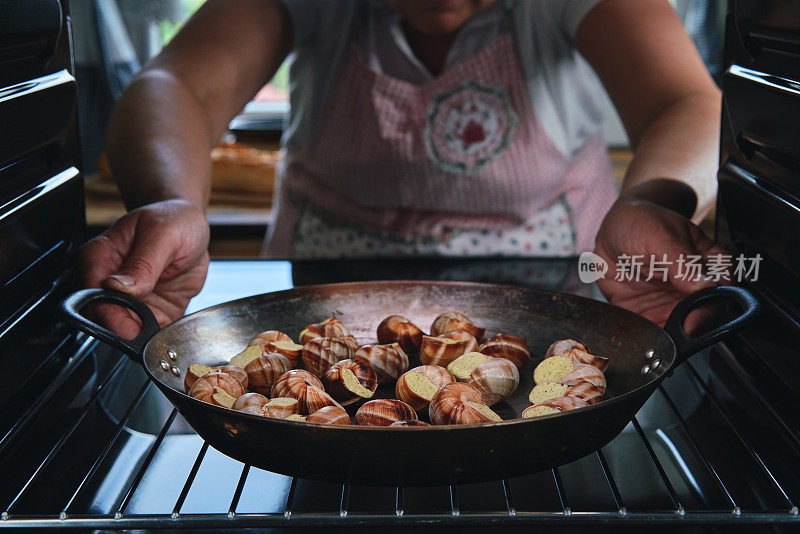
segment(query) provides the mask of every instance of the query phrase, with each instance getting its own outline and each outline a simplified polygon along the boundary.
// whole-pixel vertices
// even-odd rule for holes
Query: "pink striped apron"
[[[369,70],[355,44],[307,148],[286,155],[275,205],[277,217],[266,247],[266,255],[300,257],[359,257],[423,255],[569,256],[592,248],[600,222],[616,196],[603,138],[595,136],[569,158],[562,154],[546,134],[534,113],[516,56],[512,35],[505,32],[478,54],[451,67],[429,83],[416,85]]]

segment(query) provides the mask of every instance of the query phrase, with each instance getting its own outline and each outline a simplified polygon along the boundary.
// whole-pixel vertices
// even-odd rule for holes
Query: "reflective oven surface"
[[[429,488],[371,488],[295,479],[242,465],[205,445],[135,364],[102,346],[89,344],[74,372],[85,384],[55,424],[59,430],[31,448],[29,439],[17,440],[4,451],[0,467],[11,482],[3,485],[4,526],[92,526],[96,528],[164,528],[357,526],[486,525],[522,525],[533,523],[560,525],[631,525],[645,523],[677,525],[720,523],[740,524],[797,522],[799,444],[796,431],[760,393],[755,379],[724,345],[697,355],[675,372],[611,444],[580,460],[547,472],[490,483]],[[598,297],[597,289],[577,282],[577,266],[574,262],[551,261],[411,263],[398,271],[387,264],[309,264],[292,266],[285,262],[213,262],[205,289],[191,304],[190,311],[235,298],[290,287],[295,284],[356,279],[369,273],[372,278],[452,278],[522,284]],[[320,451],[319,461],[333,461]]]

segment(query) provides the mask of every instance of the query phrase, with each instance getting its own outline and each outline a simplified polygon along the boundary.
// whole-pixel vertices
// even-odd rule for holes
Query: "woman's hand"
[[[121,218],[106,232],[84,244],[80,252],[80,264],[84,286],[99,287],[125,292],[142,300],[150,307],[162,327],[182,316],[190,299],[198,293],[203,286],[208,266],[209,227],[202,208],[185,200],[167,200],[147,205],[132,211]],[[142,329],[135,314],[121,307],[109,304],[98,304],[94,311],[100,322],[120,336],[132,338]]]
[[[680,275],[678,258],[683,255],[685,261],[689,255],[702,255],[704,265],[710,255],[726,253],[703,234],[701,229],[681,214],[653,202],[623,195],[612,207],[607,214],[597,236],[595,253],[603,258],[609,265],[605,278],[598,280],[598,286],[611,303],[638,313],[662,326],[676,303],[688,294],[715,284],[704,277],[696,281]],[[640,255],[643,263],[639,280],[615,281],[619,258],[624,255],[631,256]],[[663,281],[663,272],[654,272],[650,281],[646,281],[650,272],[651,254],[660,262],[666,253],[668,262],[665,266],[667,282]],[[708,318],[698,310],[690,314],[685,325],[687,332],[695,330]]]
[[[209,200],[211,167],[209,154],[227,128],[230,121],[274,74],[291,49],[294,38],[289,11],[281,0],[207,0],[162,51],[143,68],[118,99],[109,127],[105,152],[128,209],[135,208],[102,235],[83,245],[80,260],[84,286],[120,290],[142,299],[151,309],[162,326],[180,317],[192,297],[202,288],[208,265],[209,228],[202,208]],[[133,338],[140,330],[140,323],[131,312],[107,303],[93,307],[98,321],[120,335]]]

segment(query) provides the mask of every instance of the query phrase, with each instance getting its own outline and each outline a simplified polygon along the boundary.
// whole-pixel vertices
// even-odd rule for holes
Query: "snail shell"
[[[544,382],[535,386],[531,391],[529,395],[529,401],[533,404],[539,404],[558,397],[578,397],[590,404],[594,404],[600,401],[603,394],[603,390],[595,385],[584,381],[569,385],[556,382]]]
[[[431,422],[436,425],[451,424],[468,424],[484,422],[499,421],[503,420],[486,405],[480,392],[474,387],[468,384],[456,382],[443,387],[435,394],[429,406],[429,414]]]
[[[432,425],[423,421],[417,420],[406,420],[404,421],[397,421],[390,424],[389,426],[416,427],[428,427]]]
[[[265,416],[280,419],[285,419],[292,415],[298,414],[299,410],[299,402],[297,399],[289,397],[274,397],[261,407],[262,411]]]
[[[265,411],[264,411],[262,406],[248,405],[241,408],[236,408],[232,406],[232,408],[242,412],[260,416],[262,417],[266,417]]]
[[[452,339],[448,337],[423,336],[420,348],[420,359],[423,364],[428,365],[438,365],[444,367],[461,355],[464,354],[470,342],[465,339]]]
[[[309,341],[303,346],[302,357],[305,368],[311,373],[317,377],[321,378],[327,371],[330,367],[341,360],[351,358],[353,354],[351,347],[341,339],[326,337],[319,337]]]
[[[339,404],[326,393],[320,380],[305,370],[291,370],[280,376],[273,386],[271,393],[271,397],[290,397],[298,400],[298,413],[306,415],[326,406]]]
[[[380,345],[366,345],[359,348],[354,354],[353,359],[367,364],[374,369],[379,384],[383,384],[395,381],[403,373],[408,369],[409,363],[408,357],[402,350],[398,350],[392,346]]]
[[[581,382],[587,382],[595,386],[601,391],[601,395],[605,393],[606,387],[606,379],[603,373],[595,367],[585,364],[575,363],[572,371],[568,373],[561,378],[560,383],[565,384],[570,386],[575,385]]]
[[[606,370],[609,364],[609,359],[601,356],[595,355],[577,348],[575,348],[565,353],[562,353],[562,355],[570,358],[574,361],[595,367],[602,372]]]
[[[263,350],[261,346],[256,344],[257,345],[249,345],[241,352],[232,357],[229,362],[229,365],[235,366],[243,369],[253,360],[263,355]]]
[[[292,369],[291,363],[285,356],[275,353],[271,353],[253,360],[245,367],[246,377],[249,379],[250,389],[258,393],[269,395],[272,387],[279,376]]]
[[[335,364],[328,370],[323,379],[326,390],[335,400],[345,406],[366,398],[371,398],[377,388],[377,375],[370,365],[363,362],[351,359],[345,359]]]
[[[269,401],[269,399],[260,393],[246,393],[236,399],[232,407],[234,410],[244,411],[244,408],[255,407],[259,409]]]
[[[296,368],[300,362],[303,346],[295,343],[291,341],[272,341],[267,343],[264,352],[265,354],[274,353],[281,354],[288,359],[292,368]]]
[[[545,356],[547,358],[553,356],[560,356],[567,357],[577,362],[595,366],[601,371],[605,371],[609,363],[609,359],[604,357],[592,354],[588,347],[581,342],[571,339],[565,339],[554,342],[548,349]]]
[[[308,415],[306,421],[309,422],[324,424],[343,425],[347,425],[351,424],[350,417],[344,408],[335,405],[333,406],[326,406]]]
[[[244,405],[238,409],[235,404],[240,403],[241,397],[234,404],[233,408],[248,413],[265,417],[280,419],[284,419],[292,415],[297,414],[299,404],[297,399],[282,397],[271,399],[267,399],[258,394],[253,393],[242,396],[257,395],[263,398],[265,402],[259,405],[260,400],[255,399],[241,402]]]
[[[281,397],[287,397],[296,398],[302,393],[302,389],[310,385],[316,386],[320,389],[324,389],[322,382],[316,377],[307,371],[299,369],[294,369],[287,372],[280,376],[273,385],[270,395],[272,398]],[[291,395],[286,393],[292,393]]]
[[[244,394],[246,390],[242,387],[240,382],[230,375],[222,372],[214,371],[197,379],[188,393],[190,396],[202,401],[211,402],[211,397],[216,393],[218,389],[224,391],[229,395],[235,399]]]
[[[184,387],[187,394],[198,378],[207,375],[215,370],[211,367],[203,364],[193,363],[187,370],[184,381]]]
[[[537,404],[533,405],[522,411],[522,418],[529,418],[563,412],[578,408],[584,407],[589,405],[586,401],[577,397],[559,397]]]
[[[300,343],[305,344],[313,339],[321,337],[330,338],[341,338],[350,335],[350,331],[341,321],[334,317],[331,317],[321,322],[308,325],[300,332]]]
[[[464,349],[464,353],[478,350],[478,343],[475,337],[470,333],[464,330],[454,330],[444,333],[438,337],[459,341],[466,341],[466,345]]]
[[[586,352],[590,352],[589,348],[580,342],[572,339],[563,339],[552,343],[546,352],[545,357],[546,358],[553,356],[559,356],[573,349],[578,349]]]
[[[207,401],[211,404],[227,408],[232,408],[234,403],[236,399],[221,388],[215,388],[214,392]]]
[[[578,362],[566,356],[553,356],[543,360],[534,370],[534,381],[538,384],[545,382],[558,382],[563,384],[572,385],[581,381],[586,381],[591,383],[605,391],[606,381],[602,372],[596,367]]]
[[[355,337],[351,335],[347,335],[340,338],[350,349],[353,354],[361,346]]]
[[[394,342],[394,343],[384,345],[395,350],[399,352],[402,358],[403,357],[408,358],[407,354],[402,347],[398,342]]]
[[[335,400],[322,389],[318,388],[315,386],[309,386],[305,389],[305,393],[302,397],[298,398],[298,407],[299,413],[305,415],[313,413],[327,406],[340,406]]]
[[[413,408],[401,400],[391,399],[375,399],[367,402],[359,408],[355,415],[357,424],[364,426],[388,426],[395,422],[413,420],[417,419],[417,415]]]
[[[246,391],[248,387],[249,383],[249,378],[247,372],[243,368],[233,365],[229,364],[212,368],[217,372],[221,372],[227,374],[231,376],[239,382],[244,390]]]
[[[525,342],[522,338],[508,334],[498,334],[487,341],[480,347],[479,352],[491,356],[498,358],[502,358],[511,361],[518,369],[527,364],[530,359],[530,352]]]
[[[417,411],[426,410],[436,392],[442,387],[456,381],[449,371],[442,367],[434,365],[423,365],[414,368],[403,374],[398,380],[395,387],[396,396]]]
[[[437,337],[447,332],[454,330],[463,330],[474,336],[478,341],[482,340],[485,334],[486,329],[475,326],[468,317],[461,313],[454,311],[449,311],[438,316],[434,321],[431,327],[431,336]]]
[[[380,344],[390,344],[395,342],[399,343],[405,353],[413,353],[418,351],[421,344],[423,331],[403,316],[393,315],[383,320],[379,325],[377,329],[377,339]]]
[[[470,378],[475,368],[493,358],[491,357],[479,352],[468,352],[458,357],[447,365],[447,369],[457,380],[464,381],[468,381]]]
[[[249,341],[248,346],[258,345],[262,348],[262,352],[266,354],[266,353],[270,352],[267,345],[272,342],[280,341],[281,342],[293,342],[290,336],[282,332],[275,330],[270,330],[259,333]]]
[[[486,405],[491,406],[510,396],[515,391],[519,384],[519,372],[514,363],[509,360],[500,358],[490,358],[485,362],[480,364],[473,370],[467,383],[476,388],[482,395]]]

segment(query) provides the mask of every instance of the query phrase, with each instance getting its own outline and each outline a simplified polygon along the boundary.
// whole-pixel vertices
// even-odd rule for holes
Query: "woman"
[[[570,255],[593,249],[609,263],[611,276],[599,283],[610,300],[662,323],[677,299],[705,284],[678,278],[676,256],[718,252],[689,219],[703,218],[715,196],[720,95],[666,0],[361,0],[330,2],[311,0],[209,0],[159,56],[147,66],[121,97],[110,127],[107,153],[130,211],[105,234],[87,244],[82,255],[86,285],[122,290],[145,299],[163,324],[177,318],[202,286],[208,262],[208,227],[203,213],[209,196],[209,153],[231,118],[273,74],[290,51],[296,52],[291,72],[291,116],[283,139],[287,150],[276,200],[277,218],[266,249],[269,253],[298,256],[451,255]],[[597,91],[591,67],[608,90],[628,131],[635,154],[619,197],[615,199],[592,94]],[[667,281],[614,282],[617,256],[667,254],[673,261]],[[125,312],[107,307],[105,321],[118,332],[132,335],[139,325]]]

